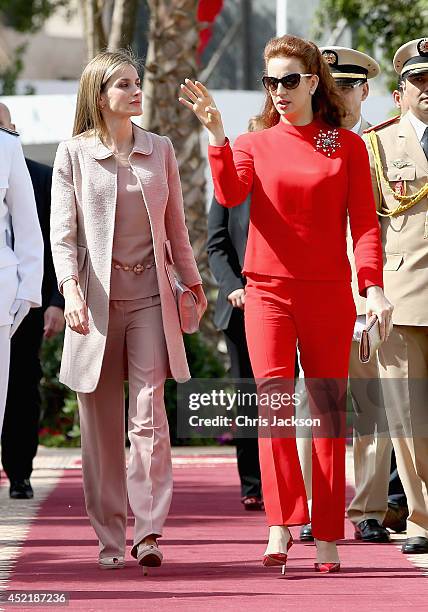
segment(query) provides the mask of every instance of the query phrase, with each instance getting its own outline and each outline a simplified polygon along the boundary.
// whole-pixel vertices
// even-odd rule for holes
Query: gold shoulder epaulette
[[[380,200],[382,203],[383,189],[387,191],[397,202],[397,206],[392,210],[383,205],[381,211],[377,211],[377,215],[385,217],[393,217],[406,211],[412,207],[428,195],[428,181],[415,193],[411,195],[405,195],[405,180],[404,183],[404,194],[399,193],[393,189],[385,175],[382,161],[379,149],[379,144],[378,137],[376,133],[376,129],[391,124],[399,119],[399,115],[379,125],[365,131],[368,135],[368,143],[372,150],[376,180]],[[427,235],[423,237],[428,237],[428,233]]]
[[[393,117],[392,117],[381,123],[376,125],[371,126],[363,131],[364,134],[368,133],[372,131],[376,131],[385,127],[392,124],[401,118],[401,115],[397,115]]]
[[[0,130],[4,131],[12,135],[19,136],[19,134],[18,132],[7,128],[2,126],[0,126]]]

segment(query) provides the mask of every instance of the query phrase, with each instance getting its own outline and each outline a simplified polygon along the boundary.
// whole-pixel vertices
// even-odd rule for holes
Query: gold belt
[[[114,269],[118,270],[122,270],[130,272],[134,272],[136,274],[141,274],[145,269],[149,269],[155,265],[154,261],[148,262],[150,263],[140,264],[140,263],[133,265],[120,263],[120,262],[113,260],[112,263]]]

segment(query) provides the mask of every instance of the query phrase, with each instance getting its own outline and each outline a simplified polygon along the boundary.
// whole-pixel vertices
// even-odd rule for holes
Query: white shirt
[[[13,319],[10,314],[10,309],[15,299],[26,300],[34,307],[41,306],[41,289],[43,273],[43,242],[31,179],[25,161],[19,138],[0,129],[0,273],[0,325],[10,325]],[[11,237],[13,233],[14,238],[13,249]]]
[[[428,127],[428,124],[425,123],[418,118],[410,111],[408,111],[407,116],[415,131],[418,139],[421,142],[424,133],[426,128]]]
[[[360,117],[357,123],[352,127],[350,131],[355,132],[353,133],[359,134],[360,129],[361,127],[362,121],[362,117],[360,114]]]

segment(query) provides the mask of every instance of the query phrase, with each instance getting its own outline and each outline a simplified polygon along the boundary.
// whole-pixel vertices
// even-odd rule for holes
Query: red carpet
[[[281,577],[280,570],[263,568],[260,562],[264,549],[267,531],[263,514],[244,512],[240,505],[236,465],[198,466],[175,467],[175,491],[172,509],[161,544],[165,559],[164,565],[144,576],[129,553],[125,570],[103,571],[97,568],[97,547],[92,530],[85,515],[80,470],[66,471],[58,485],[42,506],[32,526],[7,589],[65,591],[71,595],[68,609],[91,611],[109,610],[148,611],[234,610],[245,611],[315,611],[371,612],[397,610],[428,610],[428,580],[400,552],[395,544],[377,545],[360,544],[350,538],[341,545],[340,552],[343,569],[342,573],[324,576],[315,573],[313,567],[315,552],[313,545],[297,542],[291,550],[286,575]],[[347,523],[347,537],[352,538],[352,527]],[[59,609],[39,605],[38,610]],[[130,519],[129,538],[132,533]]]

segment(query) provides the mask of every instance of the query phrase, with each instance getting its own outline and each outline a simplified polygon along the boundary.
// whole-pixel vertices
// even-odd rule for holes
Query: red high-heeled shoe
[[[287,553],[271,553],[263,556],[263,566],[268,567],[278,566],[282,566],[282,574],[284,574],[286,565],[288,552],[293,544],[294,543],[292,535],[290,533],[290,538],[287,544]]]
[[[315,563],[315,571],[321,572],[322,573],[326,573],[339,572],[340,570],[340,563]]]

